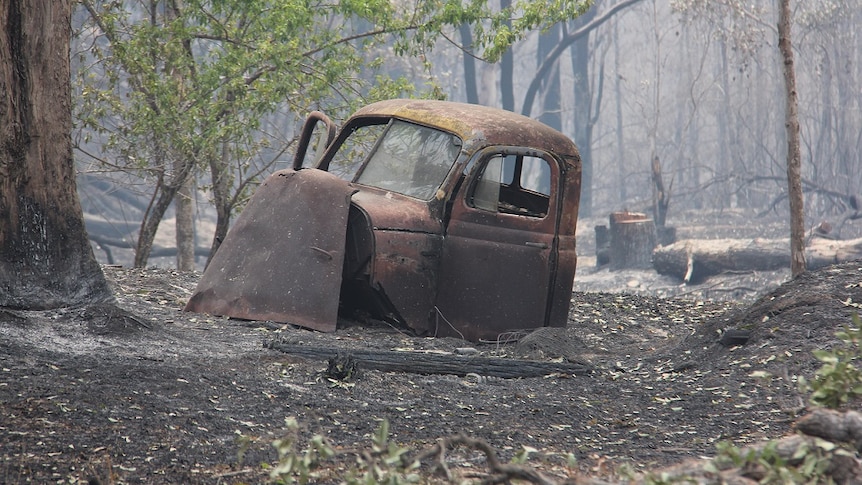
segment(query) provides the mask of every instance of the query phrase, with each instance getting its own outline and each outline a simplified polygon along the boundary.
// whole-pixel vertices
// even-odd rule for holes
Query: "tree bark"
[[[193,197],[194,183],[194,177],[189,177],[181,185],[174,199],[175,213],[175,238],[177,250],[177,269],[181,271],[191,271],[195,269],[195,242],[194,219],[194,201]],[[166,7],[164,15],[167,23],[174,22],[180,14],[177,3]],[[169,64],[165,67],[168,74],[174,78],[178,84],[182,82],[182,71]],[[181,171],[183,162],[175,159],[174,164],[174,171]],[[154,2],[153,9],[157,6]]]
[[[217,219],[210,253],[206,263],[207,267],[229,231],[232,203],[230,197],[230,170],[229,172],[230,155],[229,146],[226,140],[222,144],[221,157],[211,157],[210,165],[211,171],[213,200],[217,213]]]
[[[586,34],[573,43],[570,49],[570,56],[573,76],[572,89],[575,110],[572,115],[574,132],[573,137],[582,161],[582,173],[581,192],[579,212],[586,217],[592,216],[593,210],[592,184],[593,178],[592,152],[593,104],[594,94],[590,66],[591,55],[590,32],[587,30]],[[582,16],[572,22],[576,32],[591,24],[596,14],[596,8],[592,8]]]
[[[620,53],[619,45],[622,41],[618,31],[618,26],[619,22],[615,22],[613,26],[614,72],[615,129],[616,141],[616,153],[617,177],[616,181],[619,191],[618,207],[625,207],[628,198],[627,189],[627,168],[628,164],[626,159],[623,117],[622,110],[623,101],[622,88],[622,78],[620,66]]]
[[[653,186],[653,206],[654,218],[657,229],[665,227],[667,212],[669,207],[670,191],[665,189],[664,185],[660,160],[656,154],[653,158],[651,166]]]
[[[174,201],[176,213],[175,223],[176,233],[177,259],[177,269],[181,271],[191,271],[195,269],[195,245],[194,210],[193,188],[194,179],[190,176],[177,193]]]
[[[151,205],[144,214],[135,250],[134,267],[139,268],[146,267],[157,231],[159,226],[182,184],[189,177],[192,170],[192,163],[185,163],[180,173],[174,174],[172,182],[167,183],[160,179],[155,190],[154,197]]]
[[[71,141],[70,43],[71,27],[71,0],[54,0],[50,2],[33,2],[21,0],[5,0],[0,7],[0,307],[38,310],[78,304],[111,301],[113,297],[88,240],[77,192]]]
[[[791,16],[789,0],[781,0],[779,8],[779,23],[778,27],[779,47],[783,61],[783,69],[786,98],[786,117],[785,124],[788,150],[787,158],[788,195],[790,210],[790,233],[791,271],[794,278],[806,270],[804,247],[804,218],[801,164],[800,131],[798,115],[798,104],[793,54],[791,38]]]

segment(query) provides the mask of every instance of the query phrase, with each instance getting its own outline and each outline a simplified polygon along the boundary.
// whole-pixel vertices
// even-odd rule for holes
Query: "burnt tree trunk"
[[[77,193],[71,141],[70,41],[71,29],[71,0],[56,0],[45,2],[5,0],[0,7],[0,306],[21,309],[46,309],[113,299],[88,239]]]
[[[654,222],[644,214],[632,212],[615,212],[610,215],[610,270],[631,269],[644,269],[652,267],[652,256],[653,250],[656,246],[656,230]]]
[[[220,245],[227,235],[230,224],[231,208],[232,204],[230,194],[231,183],[229,179],[230,175],[228,170],[230,157],[229,152],[229,146],[227,140],[222,140],[221,155],[218,159],[215,156],[211,157],[210,162],[213,198],[217,213],[217,219],[210,252],[205,265],[208,266]]]

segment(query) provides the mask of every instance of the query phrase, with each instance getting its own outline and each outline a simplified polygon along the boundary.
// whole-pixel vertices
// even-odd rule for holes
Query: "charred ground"
[[[525,447],[541,450],[528,463],[553,477],[568,477],[577,473],[614,479],[623,463],[638,471],[714,454],[716,443],[728,439],[739,446],[785,435],[808,404],[807,395],[797,389],[797,377],[811,378],[819,364],[811,350],[833,346],[835,332],[848,322],[862,300],[862,263],[854,262],[807,273],[746,304],[699,299],[703,292],[686,289],[683,298],[659,298],[628,293],[576,292],[568,327],[553,339],[531,345],[503,343],[468,344],[454,339],[417,338],[378,322],[344,325],[334,334],[322,334],[270,323],[241,322],[181,312],[199,274],[153,269],[104,268],[117,297],[118,305],[45,312],[0,312],[0,482],[127,483],[260,483],[269,477],[262,464],[277,460],[272,441],[285,433],[285,417],[294,416],[300,424],[302,441],[318,433],[340,451],[366,447],[383,419],[390,422],[392,440],[417,451],[430,446],[439,438],[460,433],[487,441],[506,461]],[[273,340],[318,347],[447,353],[471,345],[483,356],[548,360],[563,358],[591,364],[588,375],[516,379],[378,372],[361,368],[349,382],[337,383],[325,378],[326,361],[301,359],[264,347]],[[467,450],[449,456],[451,469],[463,474],[484,471],[484,455]],[[745,346],[726,346],[718,342],[725,329],[745,329],[752,335]],[[348,455],[331,463],[323,481],[335,481],[354,462]]]

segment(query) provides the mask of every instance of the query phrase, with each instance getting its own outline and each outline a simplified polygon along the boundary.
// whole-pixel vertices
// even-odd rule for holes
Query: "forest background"
[[[301,125],[307,112],[320,109],[341,122],[357,107],[379,99],[402,96],[433,97],[500,107],[536,118],[568,135],[578,144],[585,165],[580,217],[600,217],[616,209],[651,211],[655,188],[653,163],[657,162],[675,214],[684,211],[738,211],[787,217],[785,99],[775,1],[603,0],[592,2],[559,2],[558,18],[534,18],[531,13],[555,11],[553,1],[531,11],[531,2],[516,5],[518,16],[498,15],[513,6],[509,0],[455,3],[382,1],[324,3],[285,1],[136,2],[81,0],[73,14],[72,60],[75,152],[79,191],[91,240],[101,262],[141,266],[152,264],[199,270],[260,180],[289,164]],[[793,42],[798,90],[805,220],[841,219],[862,183],[862,2],[858,0],[819,0],[792,3]]]

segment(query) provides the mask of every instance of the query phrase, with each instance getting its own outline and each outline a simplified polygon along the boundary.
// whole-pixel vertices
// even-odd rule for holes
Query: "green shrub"
[[[862,341],[862,323],[858,314],[854,314],[852,324],[847,326],[844,331],[837,332],[836,336],[845,344],[830,350],[813,350],[814,355],[823,365],[816,371],[813,381],[810,385],[812,391],[811,398],[813,403],[829,408],[835,409],[845,404],[851,399],[862,395],[862,372],[855,364],[862,356],[860,345]]]

